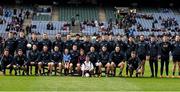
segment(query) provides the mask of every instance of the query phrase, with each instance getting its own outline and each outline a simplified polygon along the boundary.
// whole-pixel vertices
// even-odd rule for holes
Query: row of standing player
[[[158,66],[158,62],[157,64],[158,58],[162,57],[161,58],[161,68],[160,72],[161,72],[160,76],[162,77],[163,74],[164,62],[166,66],[166,74],[168,77],[169,63],[169,53],[172,52],[174,64],[173,75],[174,77],[175,73],[176,64],[178,61],[178,66],[180,66],[179,61],[180,61],[179,56],[180,53],[179,36],[177,35],[174,43],[170,43],[168,40],[168,36],[166,35],[163,36],[163,41],[161,42],[157,42],[154,36],[151,36],[151,38],[150,42],[148,42],[144,41],[144,36],[142,35],[141,34],[139,42],[135,43],[133,40],[133,37],[129,37],[127,43],[123,42],[123,41],[118,39],[117,41],[112,40],[112,37],[105,34],[100,37],[96,37],[99,38],[94,42],[92,43],[88,38],[90,37],[85,37],[84,41],[79,40],[80,35],[76,35],[76,38],[73,42],[70,38],[70,35],[67,35],[66,41],[62,41],[61,39],[61,35],[59,34],[56,35],[56,39],[52,44],[51,42],[48,38],[48,36],[47,34],[43,34],[43,39],[40,43],[37,39],[36,35],[34,34],[32,34],[32,39],[29,43],[37,45],[39,50],[41,51],[42,46],[48,46],[48,51],[52,50],[49,48],[57,46],[62,53],[65,48],[66,48],[71,51],[73,46],[77,46],[77,50],[83,49],[85,54],[90,51],[90,47],[94,47],[95,48],[95,52],[101,52],[103,51],[99,49],[103,47],[107,48],[107,51],[108,53],[113,51],[116,46],[119,46],[117,47],[121,48],[122,55],[124,55],[124,61],[129,59],[132,51],[136,51],[138,56],[142,63],[142,77],[144,74],[144,69],[145,61],[148,55],[149,56],[150,66],[152,74],[152,77],[157,76]],[[20,38],[15,41],[15,40],[10,32],[9,34],[9,38],[5,41],[5,45],[4,47],[9,49],[10,53],[13,53],[14,47],[17,47],[17,49],[21,49],[22,51],[26,53],[27,47],[26,49],[26,45],[28,42],[24,37],[24,33],[22,32],[20,32]],[[121,67],[120,74],[121,76],[121,71],[123,70],[124,64],[121,64],[120,67]],[[103,65],[107,67],[108,66],[112,66],[108,64],[101,64]],[[126,74],[128,74],[128,66],[126,69]],[[154,71],[153,64],[155,64],[155,74]],[[108,70],[110,68],[105,68],[107,69],[107,75],[109,71]],[[111,39],[107,39],[108,36]],[[106,57],[102,55],[103,58],[105,58]],[[97,55],[100,56],[102,56],[101,55]],[[94,59],[93,62],[95,62]],[[101,70],[98,71],[101,72]],[[98,39],[101,38],[103,39]],[[109,58],[108,61],[109,63]],[[120,61],[119,59],[118,62]]]

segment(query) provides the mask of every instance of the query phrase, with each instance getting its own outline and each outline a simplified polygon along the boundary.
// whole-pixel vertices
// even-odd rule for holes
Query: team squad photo
[[[0,91],[156,91],[180,91],[180,10],[178,0],[1,0],[0,3]]]

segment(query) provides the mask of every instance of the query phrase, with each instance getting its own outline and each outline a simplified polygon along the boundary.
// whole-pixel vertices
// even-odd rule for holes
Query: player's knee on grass
[[[143,69],[138,69],[137,68],[136,73],[141,74],[142,70]]]
[[[79,67],[81,66],[79,62],[77,65],[77,68],[81,68]]]
[[[57,64],[59,65],[57,66],[62,67],[62,64],[60,63]]]
[[[6,68],[10,68],[11,66],[12,65],[7,65]]]
[[[98,67],[102,68],[100,67],[102,67],[102,63],[100,63],[102,62],[98,63]]]
[[[38,65],[41,66],[42,66],[42,62],[39,62]]]
[[[51,63],[48,63],[48,67],[52,66],[51,65]]]
[[[30,62],[30,65],[34,65],[36,63],[34,62]]]
[[[14,64],[13,67],[16,71],[17,68],[16,64],[15,66]]]
[[[122,68],[123,66],[124,68],[124,64],[126,63],[122,62],[118,64],[118,67]]]
[[[72,68],[73,66],[72,62],[71,64],[70,62],[69,67]]]
[[[113,68],[117,67],[116,66],[114,62],[111,62],[110,66]]]
[[[107,63],[105,66],[105,67],[110,68],[110,63]]]
[[[51,66],[54,66],[55,63],[54,62],[50,62]]]

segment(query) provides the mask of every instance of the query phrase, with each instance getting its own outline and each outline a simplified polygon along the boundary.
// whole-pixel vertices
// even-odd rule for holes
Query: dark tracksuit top
[[[9,49],[10,54],[14,53],[14,52],[16,48],[16,43],[17,45],[16,40],[15,38],[8,38],[5,42],[5,46],[4,47],[8,49]]]
[[[145,60],[145,58],[148,53],[148,49],[149,49],[148,45],[145,41],[140,41],[137,45],[136,47],[136,51],[140,59],[141,59],[142,56]]]
[[[159,54],[161,55],[161,59],[169,59],[169,54],[172,49],[172,47],[171,43],[167,42],[161,42],[159,45]]]
[[[52,46],[52,42],[48,39],[43,39],[40,44],[41,44],[41,49],[42,51],[43,46],[47,46],[48,47],[48,51],[51,51]]]
[[[149,47],[148,56],[149,54],[150,58],[154,58],[157,59],[158,53],[159,55],[158,50],[158,44],[155,42],[151,42],[149,43]]]
[[[140,65],[141,64],[141,60],[137,57],[133,58],[130,58],[128,61],[128,67],[134,70],[136,70]]]
[[[31,62],[39,62],[40,58],[40,52],[37,50],[31,50],[28,55],[28,61]]]
[[[112,51],[110,55],[110,60],[108,61],[113,62],[117,65],[121,62],[124,61],[125,57],[123,53],[122,52],[118,52]]]
[[[50,52],[41,52],[40,59],[40,61],[46,64],[52,61],[52,56]]]
[[[88,41],[84,41],[86,42],[82,42],[81,47],[84,51],[85,54],[89,52],[90,50],[91,45],[92,47],[92,43]]]
[[[68,50],[72,50],[73,42],[72,40],[68,40],[64,43],[64,47],[68,49]]]
[[[27,49],[27,45],[28,41],[24,38],[21,38],[17,39],[17,49],[22,49],[24,54],[27,54],[25,53]]]
[[[13,56],[9,55],[7,56],[3,56],[5,57],[1,56],[2,62],[1,60],[2,69],[5,69],[7,65],[12,64],[13,64]]]
[[[73,45],[76,45],[78,49],[79,50],[80,50],[82,42],[81,40],[74,40],[73,43]]]
[[[107,47],[107,51],[109,48],[109,42],[105,40],[102,40],[100,43],[100,50],[101,48],[100,52],[101,51],[103,46]]]
[[[99,57],[99,56],[97,52],[88,52],[87,55],[89,56],[90,60],[93,64],[94,66],[97,61],[98,61]]]
[[[14,57],[14,61],[16,65],[17,64],[21,66],[24,65],[26,65],[27,61],[27,57],[23,54],[22,56],[18,55]]]
[[[128,60],[131,56],[131,52],[136,50],[136,45],[133,41],[132,43],[128,42],[127,45],[126,56],[126,60]]]
[[[109,43],[108,51],[110,52],[114,51],[114,50],[116,46],[116,44],[114,40],[110,40]]]
[[[117,46],[120,46],[122,52],[125,53],[127,49],[127,44],[124,42],[120,40],[119,39],[116,43]]]
[[[93,44],[94,47],[96,52],[99,52],[101,48],[100,47],[100,41],[95,41]]]
[[[101,51],[99,54],[99,61],[104,65],[109,62],[109,52],[106,51],[106,52]]]
[[[77,64],[78,62],[78,56],[80,55],[79,52],[80,51],[72,51],[71,54],[71,61],[73,64]]]
[[[53,43],[53,50],[55,46],[59,47],[60,52],[63,52],[64,48],[64,42],[60,39],[56,39]]]
[[[36,39],[37,40],[31,40],[30,43],[32,45],[36,45],[39,51],[41,50],[40,46],[40,42]]]
[[[60,63],[62,60],[62,56],[61,52],[57,51],[54,51],[52,54],[52,58],[53,62],[58,63]]]

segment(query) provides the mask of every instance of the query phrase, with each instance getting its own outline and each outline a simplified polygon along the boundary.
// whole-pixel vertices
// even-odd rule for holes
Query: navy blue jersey
[[[91,62],[94,64],[98,61],[99,57],[98,53],[96,52],[88,52],[87,54],[89,57]]]
[[[17,49],[22,49],[24,52],[27,48],[27,45],[28,41],[24,38],[20,38],[18,39],[17,40]]]
[[[78,56],[80,55],[79,52],[80,51],[71,51],[70,55],[71,53],[71,60],[72,62],[76,62],[77,64],[78,60]]]
[[[118,46],[122,49],[120,50],[125,53],[127,49],[127,44],[124,42],[120,40],[119,40],[117,41],[116,42],[116,46]]]
[[[82,43],[81,48],[84,50],[85,54],[89,52],[90,50],[91,45],[92,47],[92,43],[88,41],[86,41]]]
[[[123,61],[124,61],[125,57],[123,53],[122,52],[118,52],[112,51],[109,58],[109,61],[117,63],[119,63]]]
[[[64,48],[64,42],[60,39],[56,39],[53,43],[53,49],[56,45],[58,47],[61,52],[63,52]]]
[[[28,54],[28,61],[31,62],[38,62],[40,58],[40,52],[37,50],[31,50]]]
[[[68,49],[68,50],[72,50],[73,42],[72,40],[68,40],[64,43],[64,47]]]
[[[50,52],[41,52],[40,59],[41,62],[43,62],[47,63],[52,61],[52,56]]]
[[[62,56],[61,52],[56,51],[52,53],[52,60],[55,62],[61,62],[62,60]]]
[[[80,40],[74,40],[73,43],[73,45],[76,45],[78,49],[79,50],[80,50],[82,43],[82,41]]]
[[[157,57],[159,53],[157,52],[159,51],[158,48],[158,44],[155,42],[150,42],[149,44],[149,48],[148,55],[151,57]]]
[[[109,46],[109,42],[105,40],[104,40],[100,42],[100,48],[101,50],[104,45],[108,50]]]
[[[14,62],[19,65],[24,65],[25,63],[26,61],[27,63],[27,57],[25,55],[19,56],[21,55],[16,55],[14,58]]]
[[[109,52],[115,51],[114,50],[116,46],[116,44],[114,40],[110,40],[109,43],[109,47],[107,47]]]
[[[40,46],[40,42],[36,39],[37,40],[31,40],[29,43],[32,45],[36,45],[39,51],[41,50]]]
[[[140,66],[141,62],[141,60],[137,57],[133,58],[130,58],[128,61],[128,66],[131,66],[135,68],[139,68],[137,67]]]
[[[105,63],[109,62],[109,52],[106,51],[106,52],[101,51],[99,54],[99,58],[98,58],[100,62]]]
[[[136,45],[133,41],[132,43],[128,42],[127,45],[126,55],[130,56],[132,51],[135,51],[136,49]]]
[[[43,39],[40,44],[41,44],[41,51],[43,47],[44,46],[48,46],[48,51],[51,51],[52,46],[52,42],[48,39]]]
[[[4,46],[5,48],[9,49],[10,53],[14,53],[14,52],[16,48],[16,44],[17,46],[16,39],[14,38],[10,38],[6,40]]]
[[[100,41],[96,41],[91,45],[94,46],[96,52],[99,52],[101,48],[100,47]]]
[[[159,54],[163,57],[169,57],[169,54],[172,49],[172,46],[170,42],[161,42],[159,45]]]
[[[4,65],[13,64],[13,56],[9,55],[7,56],[1,56],[0,60],[1,59],[2,59],[1,64]]]
[[[140,41],[137,45],[136,47],[136,51],[139,56],[142,55],[142,56],[146,56],[148,53],[148,49],[149,49],[148,45],[149,44],[144,41]]]

